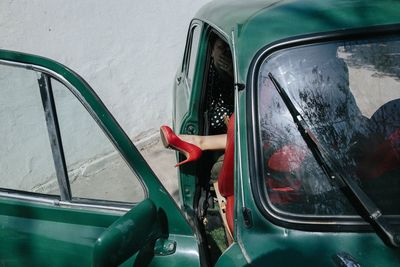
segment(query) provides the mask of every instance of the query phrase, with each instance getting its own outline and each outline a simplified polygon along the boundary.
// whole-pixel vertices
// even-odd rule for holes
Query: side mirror
[[[286,145],[281,148],[272,154],[268,161],[268,167],[272,170],[280,172],[294,172],[300,169],[302,163],[305,157],[305,152],[300,147],[292,145]]]
[[[125,261],[147,244],[159,236],[159,231],[157,225],[157,210],[154,204],[150,199],[146,199],[133,208],[107,228],[95,243],[93,254],[93,266],[117,266]]]

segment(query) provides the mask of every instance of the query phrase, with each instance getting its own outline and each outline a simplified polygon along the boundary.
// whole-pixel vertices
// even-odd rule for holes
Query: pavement
[[[79,168],[72,170],[68,173],[70,180],[71,189],[74,197],[88,198],[93,199],[102,199],[126,202],[139,202],[144,199],[144,191],[138,179],[132,172],[119,153],[115,152],[85,164],[79,165]],[[173,166],[176,164],[175,155],[175,151],[164,148],[158,133],[149,134],[151,136],[133,142],[138,149],[166,189],[179,205],[179,193],[178,188],[177,169]],[[52,178],[52,182],[40,187],[35,191],[45,193],[59,194],[57,180]]]
[[[173,150],[164,148],[164,147],[158,133],[156,133],[146,140],[135,144],[143,156],[164,186],[178,204],[179,200],[179,190],[177,174],[178,169],[175,167],[176,161],[175,151]]]

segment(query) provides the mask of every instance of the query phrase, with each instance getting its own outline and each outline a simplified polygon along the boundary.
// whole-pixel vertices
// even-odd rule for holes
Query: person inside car
[[[208,133],[211,135],[175,135],[171,128],[165,125],[160,127],[160,132],[161,138],[165,147],[174,149],[179,151],[185,155],[187,159],[177,164],[177,166],[196,160],[201,157],[202,151],[209,150],[224,150],[226,145],[227,136],[226,134],[229,118],[232,114],[234,109],[234,98],[233,67],[231,51],[227,43],[217,36],[211,37],[211,62],[207,82],[207,94],[206,98]],[[219,161],[223,161],[222,157]]]

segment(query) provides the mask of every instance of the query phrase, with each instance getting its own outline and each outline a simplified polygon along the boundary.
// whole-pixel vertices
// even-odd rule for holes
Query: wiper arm
[[[341,187],[345,187],[357,203],[353,203],[352,198],[350,201],[365,219],[366,217],[377,233],[385,243],[395,247],[400,247],[400,235],[393,230],[391,226],[383,216],[381,212],[374,202],[370,198],[353,179],[349,179],[346,175],[343,174],[336,159],[321,145],[309,126],[295,106],[286,92],[275,78],[271,72],[268,76],[281,97],[288,109],[303,138],[311,150],[314,156],[323,169],[325,173]]]

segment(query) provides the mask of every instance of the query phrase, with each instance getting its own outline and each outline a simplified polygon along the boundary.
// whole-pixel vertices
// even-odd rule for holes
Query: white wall
[[[0,187],[12,189],[35,191],[35,187],[39,187],[46,183],[56,183],[55,169],[53,164],[51,148],[40,93],[38,89],[37,75],[34,71],[25,69],[5,66],[0,65],[0,135],[1,139],[0,146]]]
[[[28,0],[12,1],[2,0],[0,4],[0,48],[37,54],[57,60],[79,73],[91,85],[131,138],[139,140],[155,133],[160,124],[170,123],[172,108],[172,87],[174,75],[182,57],[188,24],[196,11],[210,0],[172,0],[168,1],[162,0],[149,1],[123,0],[114,1],[106,0],[66,1],[42,0],[32,1]]]

